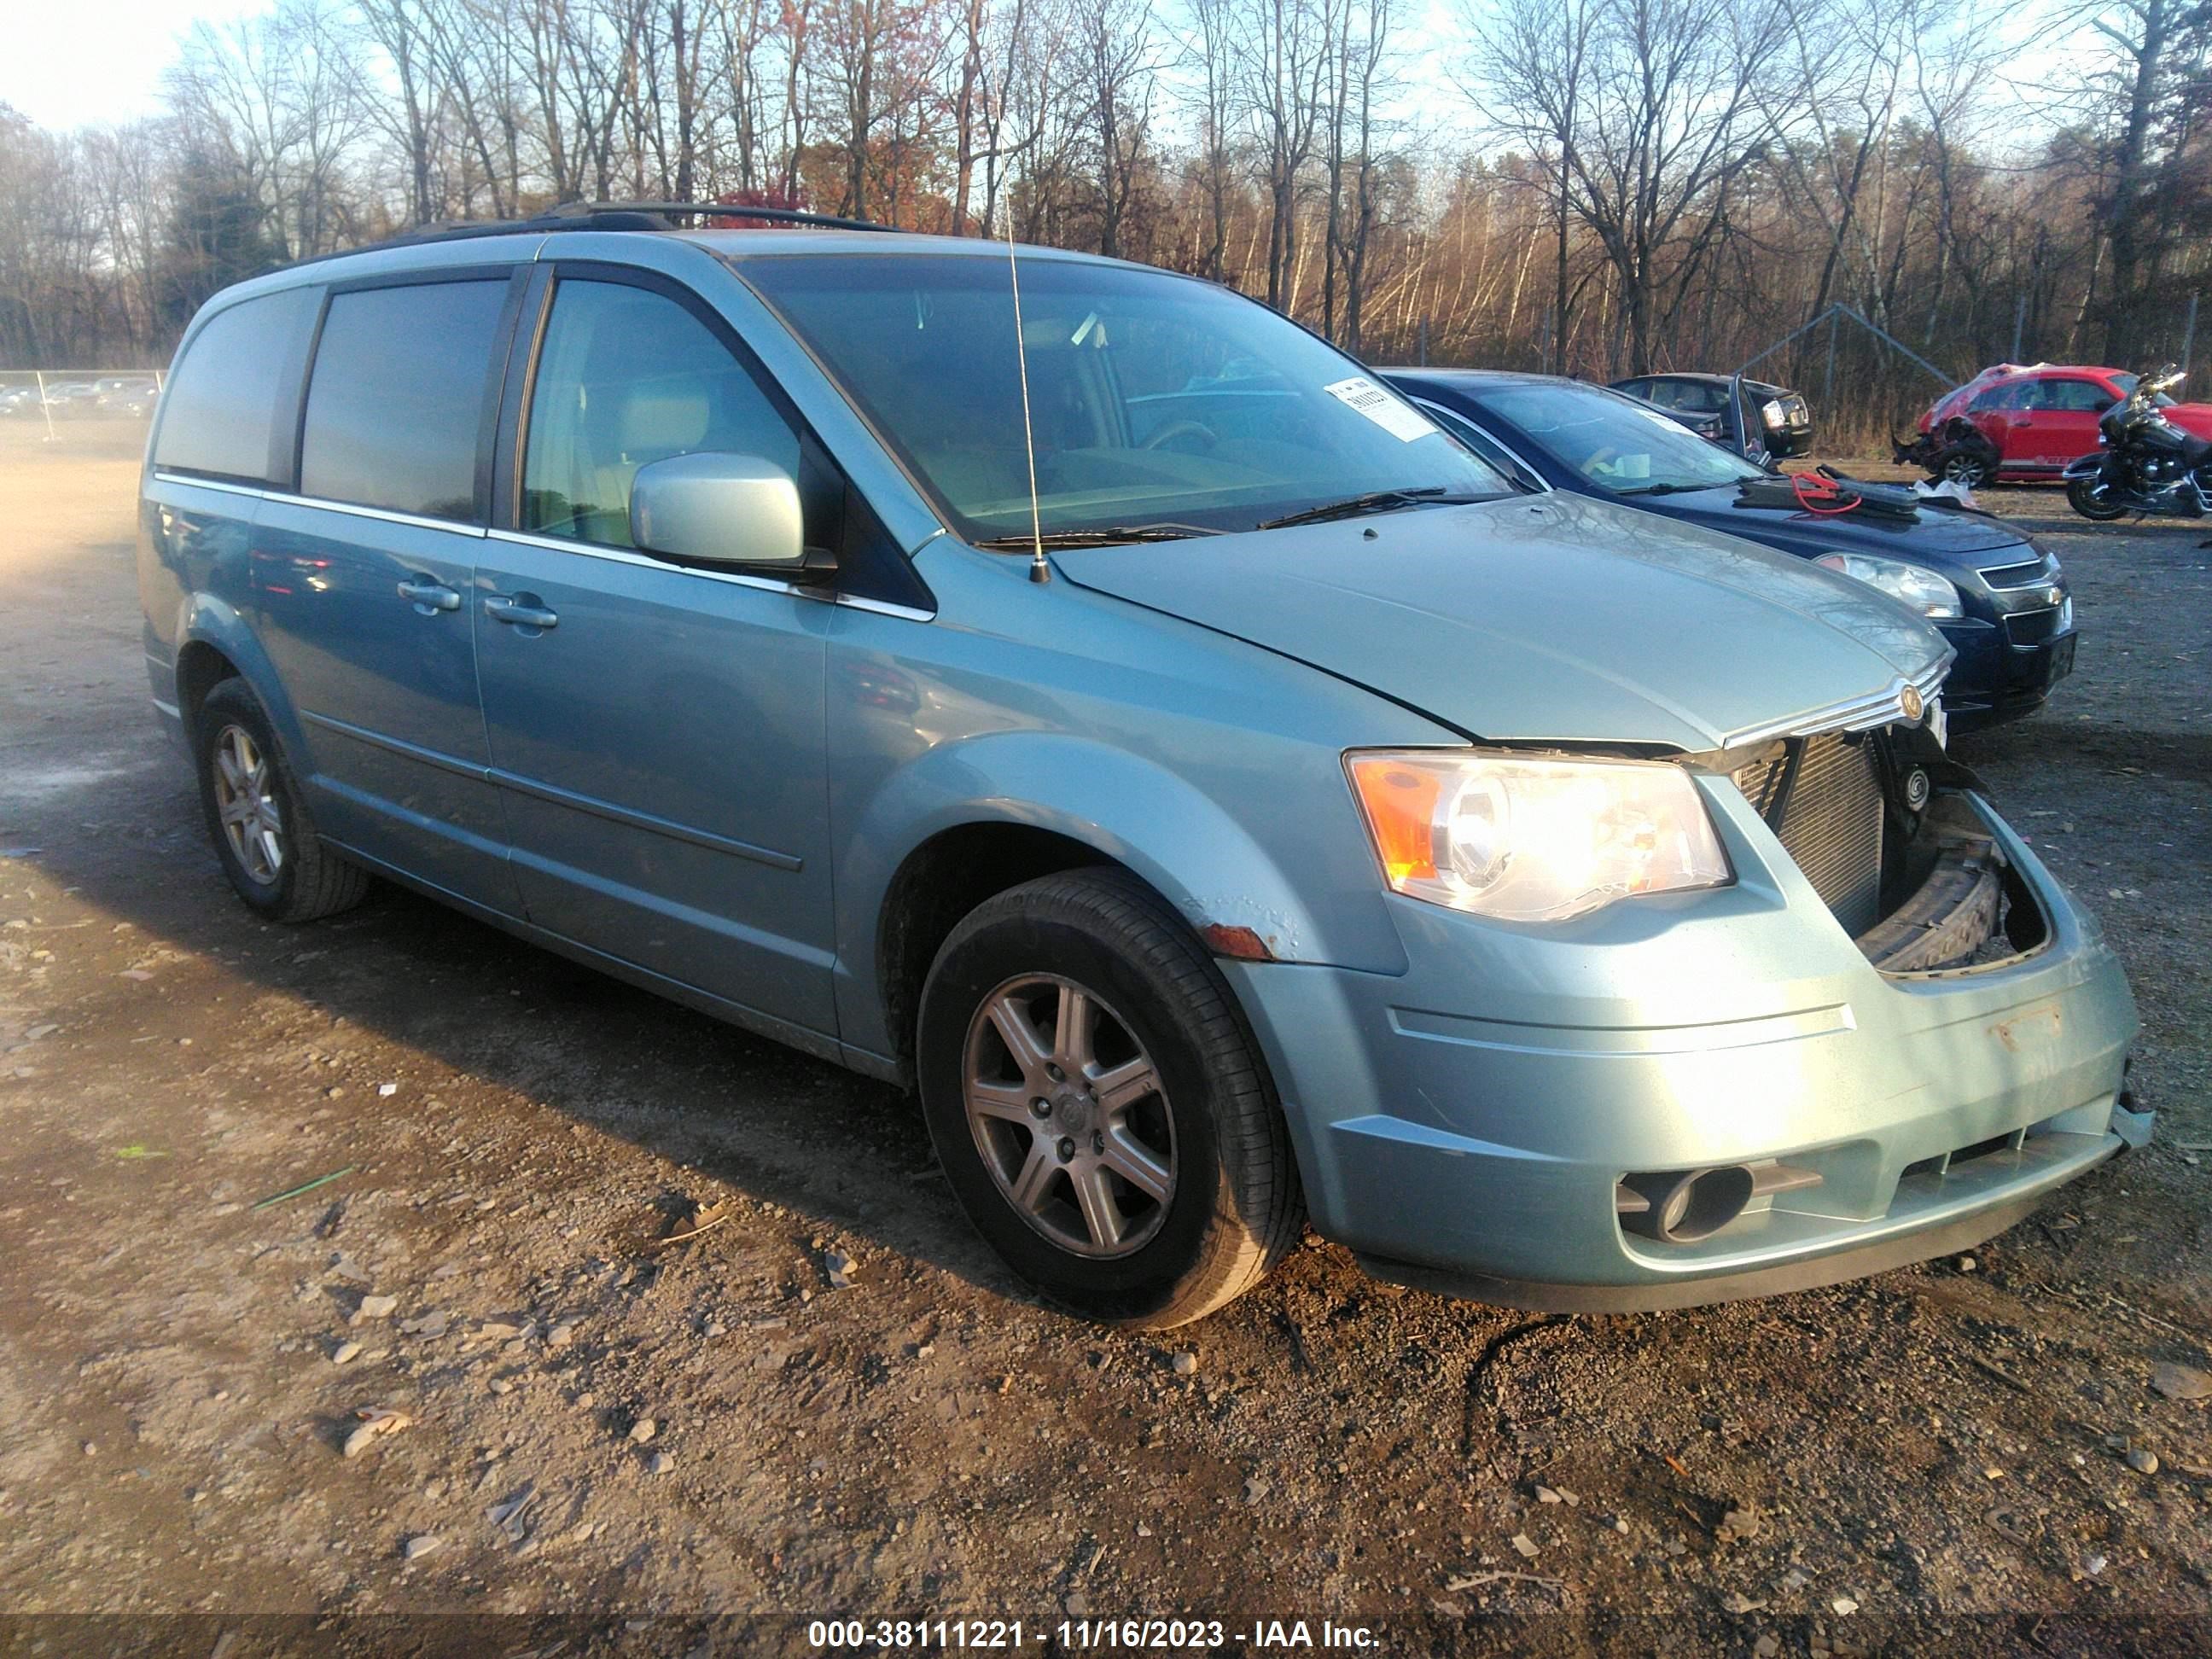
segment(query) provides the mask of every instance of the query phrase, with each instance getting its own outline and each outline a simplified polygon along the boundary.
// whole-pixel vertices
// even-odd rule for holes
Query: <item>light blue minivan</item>
[[[244,283],[209,302],[182,343],[143,472],[140,570],[153,700],[191,755],[222,866],[254,910],[303,921],[355,903],[380,875],[621,977],[916,1092],[949,1182],[983,1237],[1046,1297],[1095,1318],[1161,1327],[1206,1314],[1255,1283],[1310,1224],[1382,1276],[1502,1303],[1572,1309],[1664,1308],[1832,1281],[1978,1242],[2151,1127],[2125,1092],[2134,1006],[2100,929],[1986,804],[1942,743],[1942,639],[1880,592],[1732,538],[1508,480],[1334,349],[1261,306],[1202,281],[1091,257],[819,222],[681,230],[676,210],[589,209],[416,237]]]

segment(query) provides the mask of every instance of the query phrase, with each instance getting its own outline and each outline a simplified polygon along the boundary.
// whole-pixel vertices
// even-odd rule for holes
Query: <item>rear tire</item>
[[[370,876],[324,845],[260,701],[242,679],[222,679],[208,694],[193,720],[193,746],[204,812],[219,860],[235,892],[250,908],[275,921],[293,924],[319,919],[358,905],[369,889]]]
[[[2073,510],[2086,519],[2101,522],[2115,520],[2127,516],[2132,508],[2100,499],[2094,495],[2095,481],[2092,479],[2076,478],[2068,480],[2066,486],[2067,499]]]
[[[1218,969],[1173,909],[1124,872],[1086,869],[1042,878],[990,898],[956,927],[937,955],[922,992],[916,1042],[917,1074],[926,1119],[943,1169],[973,1224],[1011,1267],[1051,1301],[1086,1318],[1139,1328],[1165,1328],[1200,1318],[1251,1288],[1297,1241],[1303,1224],[1302,1195],[1285,1121],[1261,1058]]]

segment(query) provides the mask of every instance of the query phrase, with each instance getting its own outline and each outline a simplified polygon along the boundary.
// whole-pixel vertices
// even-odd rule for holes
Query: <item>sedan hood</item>
[[[1057,552],[1054,562],[1073,581],[1259,645],[1366,687],[1473,737],[1496,741],[1664,745],[1690,753],[1721,748],[1747,735],[1819,723],[1823,714],[1919,682],[1949,653],[1945,641],[1913,613],[1863,585],[1737,539],[1571,495],[1557,494],[1460,507],[1423,508],[1286,530]]]
[[[1809,557],[1830,551],[1853,551],[1903,559],[1939,569],[1973,569],[2004,562],[1984,556],[2002,553],[2021,561],[2039,556],[2018,531],[1980,514],[1922,505],[1907,520],[1853,512],[1821,516],[1791,507],[1738,507],[1735,485],[1636,499],[1634,506],[1728,534],[1752,537],[1768,545]],[[1858,486],[1889,497],[1909,501],[1909,492],[1892,486]]]
[[[1817,557],[1822,553],[1869,553],[1929,566],[1936,571],[1967,571],[2037,556],[2035,547],[2018,531],[1979,514],[1964,514],[1948,507],[1915,507],[1911,519],[1870,514],[1807,514],[1791,507],[1737,507],[1735,483],[1667,495],[1642,495],[1625,504],[1731,535],[1747,535],[1802,557]],[[1912,500],[1908,491],[1883,484],[1859,484],[1889,498]]]

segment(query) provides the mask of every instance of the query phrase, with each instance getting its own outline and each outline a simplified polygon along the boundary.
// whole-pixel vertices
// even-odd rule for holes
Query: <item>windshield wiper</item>
[[[1364,494],[1323,504],[1258,523],[1254,528],[1263,531],[1363,515],[1414,505],[1453,505],[1493,499],[1490,496],[1450,493],[1441,486],[1387,489]]]
[[[1659,495],[1680,493],[1692,493],[1713,486],[1663,482],[1613,492],[1618,496]]]
[[[1212,528],[1176,524],[1164,523],[1133,526],[1114,526],[1066,530],[1044,533],[1041,538],[1030,533],[1012,534],[979,540],[972,544],[985,550],[1017,551],[1032,549],[1041,542],[1044,549],[1078,549],[1137,543],[1163,542],[1223,533]]]

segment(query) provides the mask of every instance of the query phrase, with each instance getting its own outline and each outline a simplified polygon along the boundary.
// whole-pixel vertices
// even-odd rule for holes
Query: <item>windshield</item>
[[[1140,269],[1034,257],[1021,259],[1019,279],[1041,529],[1047,536],[1164,526],[1200,532],[1248,530],[1327,504],[1382,492],[1431,492],[1448,499],[1512,494],[1507,481],[1352,360],[1266,307],[1207,283]],[[739,271],[802,338],[966,538],[978,543],[1030,534],[1030,484],[1008,262],[972,254],[762,256],[739,261]]]
[[[1515,383],[1483,391],[1482,406],[1513,425],[1561,465],[1613,495],[1650,494],[1735,485],[1764,475],[1761,469],[1695,434],[1668,416],[1609,390],[1564,381]]]

